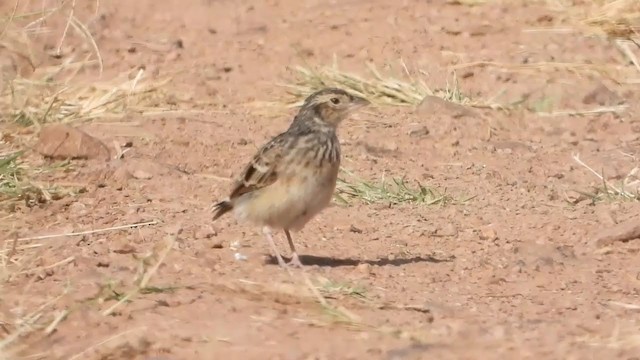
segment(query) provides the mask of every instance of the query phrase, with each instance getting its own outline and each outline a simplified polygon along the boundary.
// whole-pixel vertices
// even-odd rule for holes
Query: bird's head
[[[335,128],[341,122],[352,113],[357,110],[370,104],[368,100],[351,94],[341,89],[335,88],[325,88],[312,94],[307,97],[300,111],[300,114],[312,112],[316,115],[317,119]]]

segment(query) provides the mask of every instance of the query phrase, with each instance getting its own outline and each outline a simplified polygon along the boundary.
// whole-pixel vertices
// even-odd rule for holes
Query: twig
[[[621,307],[625,309],[632,310],[640,310],[640,305],[624,303],[615,301],[609,301],[608,304],[611,305]]]
[[[591,109],[577,110],[562,110],[550,112],[537,112],[536,115],[545,117],[566,116],[589,115],[596,115],[604,113],[620,113],[626,110],[630,106],[626,105],[622,105],[603,107],[599,107]]]
[[[116,303],[102,312],[102,316],[108,316],[112,314],[115,310],[117,308],[124,303],[135,296],[143,289],[147,286],[151,278],[157,271],[159,267],[162,263],[175,243],[178,235],[181,231],[179,230],[178,232],[170,237],[167,245],[160,254],[154,266],[147,271],[138,285],[126,295],[122,298]]]
[[[170,237],[167,245],[160,254],[156,262],[153,267],[146,272],[139,284],[139,288],[145,288],[148,284],[151,278],[157,271],[159,267],[163,262],[175,243],[175,242],[180,231],[178,233]]]
[[[49,269],[59,266],[64,265],[71,262],[75,259],[75,256],[70,256],[70,257],[50,265],[35,268],[26,270],[17,273],[15,273],[19,275],[22,274],[26,274]]]
[[[626,40],[618,39],[615,43],[619,50],[631,61],[638,71],[640,71],[640,62],[638,59],[629,47],[629,45],[630,41]]]
[[[326,307],[330,307],[326,299],[311,282],[303,268],[303,270],[301,273],[305,284],[314,295],[322,306]]]
[[[91,234],[110,231],[126,229],[142,226],[155,225],[159,223],[159,221],[155,220],[153,221],[131,224],[112,227],[100,229],[77,232],[66,233],[60,234],[46,235],[30,237],[16,239],[20,241],[41,240],[46,239],[69,236],[75,236]]]
[[[75,0],[72,1],[71,9],[69,13],[67,21],[66,21],[64,30],[59,42],[56,52],[56,55],[60,56],[61,54],[61,49],[66,38],[69,28],[70,24],[71,24],[75,9]]]
[[[49,300],[40,306],[34,311],[25,317],[22,323],[18,329],[11,334],[0,341],[0,354],[2,354],[4,349],[10,344],[18,338],[29,331],[33,324],[42,317],[44,309],[55,303],[67,294],[69,290],[67,286],[62,293],[56,297]]]
[[[601,180],[602,180],[605,185],[613,189],[618,193],[620,194],[624,194],[626,193],[622,191],[616,187],[612,185],[604,179],[604,177],[586,164],[579,158],[579,154],[575,154],[571,156],[578,164],[584,167],[594,174],[597,177]]]
[[[0,250],[0,254],[8,252],[10,252],[10,254],[6,257],[13,257],[18,250],[23,250],[41,247],[44,245],[42,244],[32,244],[28,245],[17,247],[15,245],[10,249],[8,249]],[[15,240],[13,243],[16,244]]]
[[[0,39],[1,39],[8,29],[11,23],[12,23],[17,11],[20,1],[18,0],[16,0],[16,2],[11,14],[8,19],[7,18],[6,24],[0,33]]]
[[[99,72],[101,76],[104,68],[104,63],[98,46],[90,32],[83,23],[79,21],[76,17],[72,15],[71,19],[71,23],[77,31],[81,33],[92,46],[96,54],[99,66]]]
[[[54,319],[50,325],[44,331],[46,335],[48,335],[52,333],[56,328],[60,322],[66,318],[66,316],[71,312],[67,309],[61,311]]]

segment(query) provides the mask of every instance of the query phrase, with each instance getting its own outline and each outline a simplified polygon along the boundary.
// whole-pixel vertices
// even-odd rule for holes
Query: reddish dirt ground
[[[87,183],[87,192],[32,208],[23,207],[3,217],[3,227],[17,229],[21,237],[96,229],[156,220],[156,225],[39,241],[38,271],[15,277],[3,287],[2,318],[14,319],[66,291],[45,313],[46,324],[62,309],[70,312],[47,337],[38,331],[22,339],[21,356],[63,359],[210,359],[214,358],[275,359],[494,359],[502,358],[571,359],[636,359],[640,356],[639,241],[617,242],[601,248],[593,243],[599,232],[639,217],[640,202],[592,201],[578,194],[600,186],[599,179],[572,160],[572,154],[618,181],[640,162],[639,92],[636,85],[615,84],[600,72],[524,67],[545,62],[586,63],[609,68],[628,81],[634,69],[612,43],[580,32],[527,31],[531,29],[568,26],[570,20],[546,6],[500,2],[473,7],[448,4],[444,1],[214,1],[140,0],[102,3],[97,20],[90,25],[105,61],[105,77],[144,66],[154,76],[178,73],[169,89],[175,98],[201,112],[141,117],[131,115],[119,123],[95,122],[81,127],[107,144],[133,142],[124,159],[111,161],[109,168],[141,169],[149,175],[119,183],[97,179],[105,163],[80,161],[54,181]],[[444,88],[450,67],[480,61],[520,65],[460,67],[457,72],[464,93],[506,104],[525,97],[531,107],[551,99],[554,110],[594,108],[582,99],[603,81],[631,106],[622,114],[603,113],[590,116],[540,116],[528,111],[476,110],[478,116],[460,117],[403,107],[372,107],[346,121],[340,129],[345,168],[370,181],[394,176],[442,189],[459,201],[440,206],[367,204],[355,200],[348,206],[331,205],[295,237],[309,280],[326,286],[323,293],[335,311],[319,305],[296,269],[291,276],[273,263],[259,229],[238,224],[229,216],[212,223],[209,205],[227,195],[230,178],[237,174],[259,145],[287,127],[294,110],[267,117],[248,104],[285,96],[285,89],[275,86],[289,76],[289,67],[299,64],[329,65],[335,55],[343,69],[364,74],[367,60],[392,73],[402,58],[414,75],[423,69],[426,83]],[[117,302],[113,299],[131,289],[143,256],[163,247],[169,237],[176,241],[149,283],[155,289],[119,306],[108,317],[100,314]],[[281,250],[287,250],[282,234],[277,234]],[[410,131],[424,125],[430,133]],[[236,261],[236,251],[248,259]]]

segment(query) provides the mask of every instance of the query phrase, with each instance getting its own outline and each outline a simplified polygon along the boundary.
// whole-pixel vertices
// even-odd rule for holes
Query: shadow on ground
[[[454,260],[454,255],[448,258],[442,259],[431,256],[417,256],[405,258],[396,258],[394,259],[382,258],[374,260],[363,260],[352,258],[344,258],[328,257],[308,255],[300,255],[301,262],[306,266],[336,267],[351,266],[356,266],[360,264],[366,264],[380,266],[390,265],[391,266],[399,266],[417,263],[435,263],[450,262]],[[277,260],[272,254],[266,260],[266,264],[277,265]],[[283,258],[287,263],[292,259],[283,256]]]

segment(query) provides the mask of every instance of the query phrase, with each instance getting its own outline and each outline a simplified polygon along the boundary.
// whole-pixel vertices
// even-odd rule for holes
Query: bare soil
[[[637,359],[640,354],[640,241],[616,242],[603,247],[595,243],[600,233],[640,217],[640,202],[581,195],[603,186],[601,181],[571,157],[575,154],[607,178],[620,180],[640,162],[639,86],[622,81],[633,80],[634,68],[612,42],[577,31],[542,31],[549,28],[571,28],[571,20],[543,3],[492,2],[478,6],[455,5],[444,1],[319,1],[315,0],[223,1],[136,0],[101,3],[90,27],[105,63],[103,77],[142,68],[151,76],[173,75],[168,99],[194,110],[144,117],[133,114],[116,123],[102,118],[81,127],[108,145],[133,143],[120,161],[73,160],[70,169],[51,177],[50,182],[84,184],[87,192],[32,207],[21,206],[2,217],[2,229],[22,237],[92,230],[146,222],[154,224],[77,236],[68,236],[20,243],[41,245],[29,271],[14,276],[3,286],[0,320],[10,324],[51,300],[39,323],[50,324],[58,314],[66,314],[48,335],[39,330],[20,339],[20,355],[46,359],[364,359],[489,359],[520,358],[553,359]],[[454,200],[441,205],[368,203],[354,199],[346,206],[335,203],[294,237],[308,276],[330,304],[321,306],[296,269],[291,275],[275,265],[259,229],[237,223],[229,216],[212,223],[209,205],[227,195],[230,180],[262,143],[286,128],[295,111],[260,108],[260,102],[286,98],[286,89],[277,85],[292,77],[290,68],[298,64],[330,65],[335,56],[341,68],[365,76],[367,62],[374,62],[381,72],[403,78],[402,59],[410,72],[435,88],[445,88],[453,66],[464,94],[505,104],[523,100],[523,108],[508,111],[476,108],[472,117],[409,107],[372,107],[348,120],[340,130],[344,168],[374,183],[385,177],[403,177],[411,186],[420,183],[446,192]],[[540,116],[525,107],[547,112],[615,105],[610,98],[583,99],[603,82],[630,107],[621,113],[602,112],[583,116]],[[157,261],[170,239],[170,249],[144,291],[103,314],[134,287],[134,279]],[[77,6],[84,19],[93,18],[94,2]],[[43,38],[43,46],[56,47],[59,32]],[[579,69],[543,64],[592,64]],[[278,234],[280,248],[287,255],[284,234]]]

